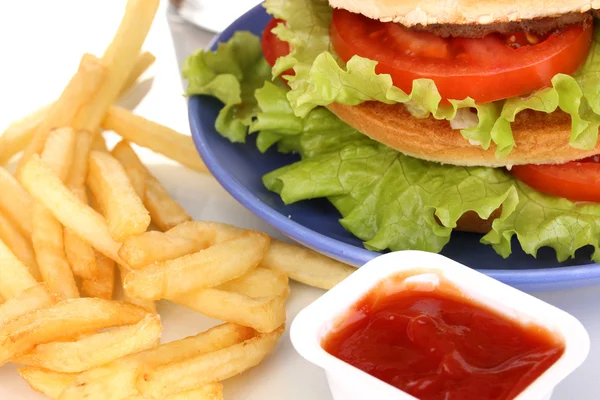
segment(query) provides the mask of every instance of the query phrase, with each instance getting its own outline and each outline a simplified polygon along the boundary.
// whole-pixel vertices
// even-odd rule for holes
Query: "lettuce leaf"
[[[281,39],[290,43],[293,50],[289,55],[278,60],[273,71],[276,76],[289,68],[294,68],[295,76],[288,77],[291,91],[287,95],[297,115],[304,116],[315,107],[326,106],[335,102],[353,106],[368,101],[378,101],[386,103],[404,103],[414,116],[422,118],[431,115],[437,119],[453,120],[459,108],[475,108],[480,121],[476,127],[460,130],[465,138],[487,150],[493,144],[496,148],[496,156],[500,158],[507,156],[515,145],[511,125],[519,112],[528,109],[549,113],[559,109],[570,114],[572,121],[571,146],[582,149],[591,149],[596,145],[600,120],[600,26],[596,25],[593,45],[586,63],[572,76],[559,74],[554,77],[551,88],[544,89],[523,98],[515,98],[488,104],[475,104],[471,98],[451,100],[451,105],[440,104],[441,98],[435,85],[431,80],[423,79],[414,81],[412,91],[408,94],[393,86],[390,75],[375,73],[376,62],[355,55],[345,66],[332,51],[328,33],[328,29],[331,19],[331,8],[319,0],[267,0],[264,5],[270,13],[286,21],[287,25],[280,24],[274,31]]]
[[[212,95],[225,104],[218,116],[216,123],[216,130],[233,142],[244,142],[250,124],[258,109],[254,93],[257,88],[261,87],[271,74],[271,68],[262,56],[260,39],[249,32],[237,32],[228,43],[221,43],[215,52],[200,50],[185,59],[182,74],[188,81],[187,95]]]
[[[524,251],[535,256],[539,248],[546,246],[555,249],[559,262],[572,257],[579,248],[589,245],[594,246],[593,261],[600,261],[600,204],[579,204],[539,193],[515,179],[503,169],[444,165],[411,158],[370,139],[343,122],[324,107],[311,107],[304,117],[299,116],[286,86],[270,82],[270,71],[262,67],[257,40],[242,32],[214,53],[198,52],[186,64],[186,75],[189,81],[188,93],[211,94],[225,103],[220,115],[226,123],[218,130],[232,141],[243,141],[249,132],[258,132],[258,146],[263,151],[276,144],[281,152],[295,152],[301,155],[301,160],[265,175],[263,180],[267,188],[280,194],[285,203],[290,203],[320,197],[328,198],[341,213],[341,225],[365,242],[365,247],[375,250],[392,250],[415,249],[438,252],[447,244],[458,219],[468,211],[474,211],[482,218],[488,218],[493,211],[501,207],[503,212],[493,223],[492,229],[481,241],[492,246],[501,256],[506,257],[511,253],[511,238],[516,236]],[[524,101],[526,105],[516,100],[507,100],[495,123],[505,118],[509,120],[523,108],[564,107],[565,97],[551,87]],[[589,100],[583,97],[579,107],[593,113]],[[570,85],[568,79],[559,85]]]

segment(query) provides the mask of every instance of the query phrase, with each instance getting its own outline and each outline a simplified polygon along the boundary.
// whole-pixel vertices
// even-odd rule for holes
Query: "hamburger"
[[[187,95],[213,95],[225,103],[216,121],[217,131],[234,142],[242,142],[252,133],[261,152],[274,147],[279,151],[298,153],[302,159],[266,175],[262,181],[287,203],[322,197],[328,198],[341,214],[340,223],[373,251],[415,249],[438,252],[448,242],[453,230],[476,232],[504,258],[511,253],[512,237],[516,237],[524,251],[534,256],[544,245],[553,248],[560,262],[574,256],[577,249],[593,246],[592,259],[600,262],[600,144],[597,139],[600,125],[600,24],[594,20],[600,1],[548,1],[538,6],[514,0],[491,1],[447,0],[267,0],[264,5],[273,18],[260,38],[241,31],[214,52],[200,50],[186,60],[183,73],[188,80]]]

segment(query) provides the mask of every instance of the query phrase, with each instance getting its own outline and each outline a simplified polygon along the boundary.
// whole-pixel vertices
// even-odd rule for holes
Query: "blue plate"
[[[249,137],[246,144],[233,144],[218,134],[214,128],[215,121],[222,104],[212,97],[194,96],[189,99],[189,120],[194,141],[199,152],[213,175],[229,193],[252,212],[291,238],[317,251],[339,260],[359,267],[379,254],[365,249],[360,241],[342,227],[338,221],[340,214],[326,199],[304,201],[289,205],[284,204],[278,195],[267,190],[262,184],[261,177],[266,173],[298,160],[294,155],[283,155],[272,149],[263,155],[255,147],[255,135]],[[576,258],[566,263],[557,263],[553,249],[543,248],[535,259],[524,253],[515,240],[513,244],[513,254],[506,260],[496,254],[491,247],[479,243],[480,235],[455,232],[442,254],[522,290],[535,291],[566,289],[600,284],[600,264],[590,263],[591,250],[586,248],[578,252]],[[215,49],[218,42],[228,41],[237,30],[248,30],[259,36],[270,18],[261,6],[257,6],[236,21],[215,39],[210,48]]]

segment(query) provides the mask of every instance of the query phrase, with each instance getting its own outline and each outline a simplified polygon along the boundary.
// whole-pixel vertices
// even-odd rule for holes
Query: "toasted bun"
[[[557,164],[580,159],[600,153],[600,140],[593,150],[580,150],[572,147],[569,143],[571,132],[571,121],[569,115],[559,111],[549,114],[527,110],[520,113],[512,126],[516,146],[506,158],[497,159],[495,155],[496,148],[492,145],[487,151],[477,145],[473,145],[461,135],[459,131],[451,128],[449,122],[432,118],[419,119],[412,117],[402,104],[387,104],[376,102],[369,102],[356,106],[333,104],[327,107],[342,120],[366,135],[403,153],[421,159],[455,165],[500,167],[524,164]]]
[[[538,2],[530,0],[329,0],[330,5],[335,8],[341,8],[353,12],[362,14],[373,19],[398,22],[406,26],[438,24],[485,24],[500,23],[558,16],[571,12],[581,13],[600,8],[600,0],[546,0]]]

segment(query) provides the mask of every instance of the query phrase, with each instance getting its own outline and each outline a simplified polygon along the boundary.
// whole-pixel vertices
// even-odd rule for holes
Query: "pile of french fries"
[[[147,399],[222,399],[222,381],[257,365],[273,351],[286,326],[285,302],[290,292],[288,278],[327,290],[349,275],[354,269],[302,247],[272,239],[265,234],[214,222],[195,221],[170,195],[139,159],[130,142],[150,149],[197,171],[207,172],[190,138],[114,105],[119,96],[135,85],[141,74],[154,62],[154,56],[141,50],[160,0],[129,0],[121,26],[101,59],[85,53],[77,71],[57,101],[14,123],[0,137],[0,165],[20,156],[14,174],[0,166],[0,366],[10,361],[24,366],[19,371],[32,388],[55,400]],[[209,330],[171,343],[160,344],[162,325],[154,303],[163,298],[225,323]],[[109,151],[102,131],[113,131],[124,139]],[[117,280],[122,283],[124,301],[115,300]]]

